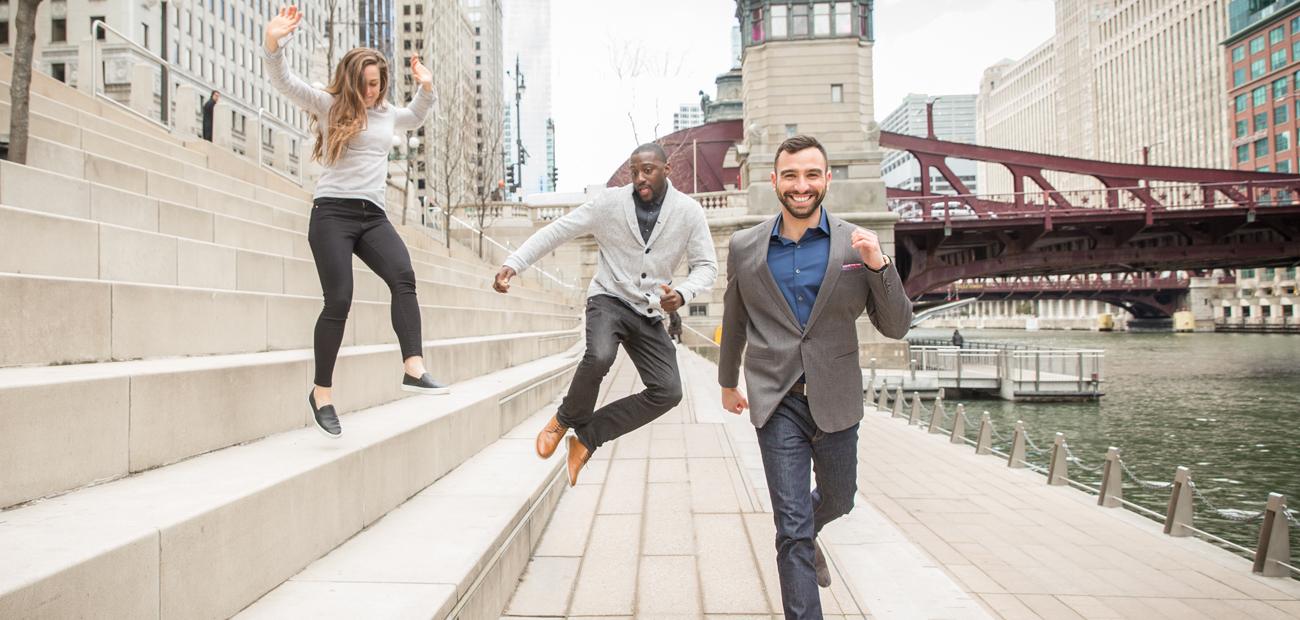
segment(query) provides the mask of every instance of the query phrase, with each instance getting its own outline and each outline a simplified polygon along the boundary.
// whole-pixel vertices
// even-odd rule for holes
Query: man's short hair
[[[632,152],[632,156],[642,153],[648,152],[653,154],[658,160],[664,163],[667,163],[667,156],[664,150],[660,145],[653,143],[646,143],[639,146]]]
[[[776,158],[779,158],[780,154],[784,153],[793,154],[811,148],[815,148],[822,153],[824,160],[829,161],[826,150],[823,146],[816,138],[806,135],[796,135],[785,140],[778,148],[776,152]],[[776,169],[776,159],[774,159],[774,169]]]

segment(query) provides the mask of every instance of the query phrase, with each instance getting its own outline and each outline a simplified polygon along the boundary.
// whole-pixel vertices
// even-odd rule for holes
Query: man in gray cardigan
[[[822,618],[818,586],[830,587],[830,573],[815,537],[824,525],[850,511],[856,491],[857,433],[863,414],[863,380],[859,361],[856,322],[864,311],[882,335],[900,339],[908,331],[912,313],[897,270],[881,249],[877,235],[829,214],[821,205],[831,180],[824,148],[814,137],[794,136],[779,147],[771,179],[783,208],[776,217],[734,234],[730,240],[719,368],[723,407],[738,415],[747,407],[757,434],[772,503],[777,534],[777,564],[786,618]],[[742,353],[751,403],[737,387]],[[810,489],[810,475],[816,475],[816,489]]]
[[[703,209],[695,200],[673,188],[667,177],[670,169],[665,152],[656,144],[638,146],[629,161],[633,184],[606,191],[531,236],[516,252],[506,259],[493,284],[495,291],[507,293],[510,279],[565,242],[588,233],[594,237],[599,249],[597,271],[589,286],[586,308],[586,351],[558,411],[536,437],[536,451],[541,458],[550,458],[570,427],[575,434],[567,439],[567,470],[571,487],[596,448],[661,416],[680,402],[682,393],[675,348],[662,323],[666,316],[711,289],[717,274],[716,254]],[[613,364],[620,343],[630,357],[647,389],[593,410],[602,380]],[[685,258],[691,270],[685,282],[674,284],[671,276]]]

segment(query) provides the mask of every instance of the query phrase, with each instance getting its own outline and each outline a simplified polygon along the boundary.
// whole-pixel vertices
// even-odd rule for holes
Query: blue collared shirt
[[[790,240],[781,236],[781,226],[784,215],[778,217],[772,230],[767,253],[767,263],[775,282],[799,322],[801,329],[806,327],[824,275],[829,257],[831,238],[826,209],[822,207],[820,223],[817,227],[808,229],[800,240]]]

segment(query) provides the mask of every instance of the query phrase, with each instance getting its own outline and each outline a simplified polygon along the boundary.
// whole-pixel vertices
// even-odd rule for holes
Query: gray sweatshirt
[[[407,108],[398,108],[385,101],[367,111],[366,128],[350,140],[343,154],[332,164],[326,166],[316,185],[314,197],[354,198],[365,199],[381,207],[385,207],[385,186],[388,170],[388,154],[392,147],[392,137],[398,131],[408,131],[419,127],[432,109],[434,94],[420,87]],[[263,49],[263,59],[270,82],[276,89],[305,111],[316,116],[322,128],[324,141],[328,139],[328,114],[335,98],[322,90],[313,88],[289,71],[284,62],[284,46],[271,55]]]
[[[659,299],[663,292],[659,285],[666,284],[681,294],[686,303],[711,289],[717,276],[717,258],[704,211],[697,201],[678,191],[669,183],[657,222],[648,241],[643,241],[636,214],[631,185],[605,190],[584,204],[535,233],[504,263],[519,273],[567,241],[586,234],[594,236],[599,249],[597,271],[589,286],[588,296],[607,295],[618,298],[642,315],[663,318],[664,314],[659,306]],[[688,261],[690,272],[685,282],[672,283],[673,273],[684,258]]]

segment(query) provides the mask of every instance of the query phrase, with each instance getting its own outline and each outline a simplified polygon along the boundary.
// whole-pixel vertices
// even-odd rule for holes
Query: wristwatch
[[[886,254],[881,254],[884,258],[884,262],[879,269],[873,269],[868,266],[866,267],[870,270],[877,273],[880,273],[887,269],[892,262],[892,259]]]

